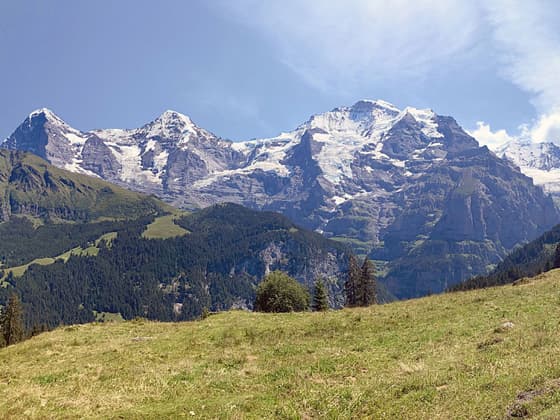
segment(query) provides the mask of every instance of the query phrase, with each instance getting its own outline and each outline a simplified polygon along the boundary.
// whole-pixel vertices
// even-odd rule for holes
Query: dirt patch
[[[478,344],[477,347],[479,350],[483,350],[500,343],[504,341],[504,339],[500,337],[493,337]]]
[[[515,324],[514,323],[510,321],[503,322],[500,326],[495,328],[494,331],[496,333],[504,333],[514,328],[515,326]]]
[[[548,382],[543,388],[532,390],[524,391],[518,394],[514,402],[509,407],[506,414],[506,419],[510,419],[523,418],[527,417],[531,414],[529,409],[531,404],[535,398],[560,390],[560,378]]]

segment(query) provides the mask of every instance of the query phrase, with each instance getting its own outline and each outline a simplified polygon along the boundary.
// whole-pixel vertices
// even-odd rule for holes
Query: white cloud
[[[552,141],[560,145],[560,78],[556,75],[560,74],[560,33],[557,26],[560,16],[557,0],[534,0],[530,2],[522,0],[492,0],[480,3],[485,11],[485,15],[492,29],[492,36],[500,56],[502,65],[502,75],[523,90],[533,95],[532,102],[540,116],[534,121],[527,121],[513,137],[502,130],[492,131],[489,125],[482,123],[471,134],[490,146],[515,138],[537,142]]]
[[[542,115],[532,125],[524,124],[520,126],[518,132],[514,134],[510,134],[504,129],[493,131],[490,125],[484,122],[480,121],[476,123],[477,128],[467,132],[476,139],[482,145],[486,145],[493,150],[506,143],[513,140],[533,141],[534,142],[552,142],[560,146],[560,110]]]
[[[479,20],[479,10],[477,6],[463,0],[391,0],[353,0],[339,1],[317,0],[287,0],[279,1],[239,0],[234,2],[223,0],[220,4],[223,13],[240,20],[244,24],[255,28],[271,42],[280,55],[280,60],[299,74],[310,84],[324,91],[346,91],[391,78],[397,81],[404,76],[422,77],[441,63],[448,62],[456,55],[472,47]]]
[[[542,115],[530,130],[530,136],[533,141],[540,142],[551,141],[560,146],[560,110]]]
[[[556,75],[560,74],[560,32],[558,28],[560,13],[557,0],[493,0],[486,2],[482,2],[487,13],[487,17],[493,29],[493,37],[501,53],[504,75],[510,80],[524,90],[534,95],[534,104],[541,113],[549,112],[553,109],[560,107],[560,78]]]
[[[484,145],[488,146],[492,150],[493,150],[509,141],[514,140],[514,137],[509,135],[506,130],[502,129],[496,131],[492,131],[490,125],[484,122],[479,121],[475,124],[477,124],[477,129],[475,130],[469,131],[469,134],[475,138],[479,142],[481,146]]]
[[[359,97],[367,88],[389,82],[417,80],[421,82],[440,67],[449,70],[454,62],[465,63],[465,69],[491,62],[497,54],[502,76],[533,96],[532,102],[540,116],[535,122],[527,120],[525,130],[511,135],[504,130],[493,131],[488,124],[480,122],[472,133],[482,143],[491,146],[519,137],[529,137],[536,141],[557,141],[560,145],[560,76],[560,32],[557,24],[560,20],[560,10],[557,0],[445,0],[345,0],[268,0],[219,0],[211,3],[227,18],[234,19],[251,28],[268,41],[280,60],[303,78],[309,84],[325,92],[344,93]]]

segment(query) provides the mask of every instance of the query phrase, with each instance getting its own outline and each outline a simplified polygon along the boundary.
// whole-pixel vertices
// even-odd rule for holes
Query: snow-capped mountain
[[[92,174],[139,191],[154,193],[174,204],[188,208],[229,201],[255,208],[282,212],[297,223],[350,243],[357,251],[387,263],[385,279],[392,291],[401,297],[436,292],[473,274],[484,272],[517,244],[532,239],[560,220],[560,215],[550,199],[512,164],[481,146],[450,117],[439,116],[432,111],[408,107],[402,110],[384,101],[362,100],[349,107],[341,107],[312,117],[296,129],[273,138],[236,143],[222,139],[197,126],[186,116],[170,110],[139,129],[78,131],[70,127],[49,110],[33,112],[4,143],[4,147],[29,150],[66,169]]]
[[[497,148],[495,151],[498,156],[509,159],[519,167],[523,173],[532,178],[536,184],[542,186],[545,191],[551,193],[555,199],[560,202],[560,147],[551,142],[536,143],[526,139],[515,139]]]
[[[166,111],[155,120],[137,129],[109,129],[81,132],[71,127],[51,111],[47,109],[41,109],[31,113],[15,132],[4,142],[4,147],[30,151],[44,158],[56,166],[72,171],[100,177],[144,192],[153,193],[168,197],[184,191],[183,186],[211,173],[233,167],[244,157],[231,148],[231,142],[222,140],[205,130],[196,126],[189,117],[173,111]]]

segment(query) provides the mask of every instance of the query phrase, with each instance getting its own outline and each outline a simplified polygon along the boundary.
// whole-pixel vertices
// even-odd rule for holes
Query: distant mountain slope
[[[154,217],[146,217],[123,222],[89,223],[79,242],[85,250],[95,248],[94,252],[79,252],[43,265],[30,265],[20,277],[9,273],[0,289],[0,305],[13,290],[20,294],[29,315],[29,326],[45,324],[51,326],[94,321],[97,313],[117,313],[127,319],[139,316],[161,320],[179,320],[199,317],[204,308],[221,310],[233,307],[252,307],[255,287],[269,271],[279,269],[287,272],[309,287],[320,276],[326,279],[332,305],[341,306],[344,298],[342,292],[348,255],[347,248],[318,234],[300,229],[280,214],[250,210],[237,205],[227,204],[208,208],[195,214],[180,217],[175,222],[189,233],[164,239],[145,239],[142,235]],[[95,235],[109,230],[115,232],[110,240],[95,240]],[[54,245],[42,243],[43,234],[36,237],[52,254]],[[20,230],[29,232],[29,222],[20,222]],[[7,223],[15,230],[15,220]],[[34,245],[41,245],[34,242],[33,237],[27,241]],[[37,231],[49,228],[43,225]],[[13,235],[14,243],[20,241]]]
[[[452,287],[451,290],[466,290],[493,286],[511,283],[523,277],[531,277],[554,268],[553,260],[556,248],[560,242],[560,225],[556,225],[555,227],[529,243],[517,249],[510,254],[501,262],[497,266],[492,272],[484,276],[476,276]]]
[[[118,187],[102,180],[62,170],[29,153],[0,149],[0,203],[2,211],[0,217],[5,222],[15,215],[24,215],[46,221],[50,220],[71,221],[93,221],[97,219],[127,219],[167,212],[171,207],[156,199]]]
[[[0,201],[2,208],[0,230],[0,306],[12,289],[20,293],[34,324],[46,322],[49,326],[94,320],[96,312],[116,312],[125,317],[144,316],[159,320],[188,319],[198,316],[204,307],[217,310],[238,306],[252,306],[254,287],[269,270],[282,269],[310,287],[319,275],[328,278],[332,305],[340,305],[343,301],[341,287],[348,251],[344,245],[326,239],[319,234],[300,229],[283,216],[275,213],[254,211],[233,204],[207,208],[189,216],[152,197],[123,189],[100,179],[60,169],[29,153],[2,149],[0,153]]]
[[[516,246],[531,240],[560,221],[560,215],[550,198],[513,164],[499,158],[466,133],[453,118],[438,115],[432,111],[412,108],[400,109],[384,101],[363,100],[349,107],[342,107],[314,116],[294,130],[272,138],[236,143],[221,139],[198,127],[186,116],[170,110],[139,129],[77,131],[48,110],[34,111],[4,143],[7,148],[33,150],[57,165],[74,171],[92,174],[137,190],[156,194],[170,203],[189,208],[227,201],[255,208],[281,212],[300,225],[349,244],[358,252],[378,260],[390,290],[400,297],[411,297],[440,291],[474,274],[484,273]]]

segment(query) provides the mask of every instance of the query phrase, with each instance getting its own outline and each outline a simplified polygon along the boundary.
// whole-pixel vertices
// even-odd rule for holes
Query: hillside
[[[0,269],[5,272],[0,276],[1,281],[13,267],[19,275],[22,267],[32,262],[44,263],[48,260],[60,257],[65,259],[70,251],[77,253],[79,248],[84,250],[99,239],[123,230],[129,226],[147,224],[154,220],[161,220],[177,214],[177,210],[155,198],[121,188],[103,180],[60,169],[30,153],[1,149],[0,154],[0,239]]]
[[[14,216],[25,216],[36,219],[39,223],[76,222],[91,222],[95,221],[132,219],[144,216],[151,216],[161,213],[169,212],[172,208],[157,199],[121,188],[100,179],[75,173],[57,168],[38,157],[30,153],[0,149],[0,202],[1,208],[0,221],[8,221]]]
[[[8,148],[33,151],[55,165],[77,172],[94,175],[134,190],[155,194],[170,203],[188,209],[224,202],[233,202],[255,209],[281,212],[298,225],[351,245],[356,253],[376,260],[388,289],[401,299],[439,292],[473,275],[484,274],[517,246],[533,239],[560,221],[560,214],[551,199],[512,163],[497,156],[466,133],[452,117],[442,116],[429,109],[400,108],[381,100],[362,100],[352,104],[314,115],[294,129],[272,138],[233,142],[220,138],[195,124],[188,116],[169,110],[140,128],[81,131],[72,127],[48,109],[33,111],[1,146]]]
[[[326,277],[331,295],[331,304],[338,307],[343,301],[341,290],[348,251],[345,246],[298,227],[282,215],[246,209],[239,205],[227,204],[210,207],[193,214],[184,213],[152,197],[120,188],[101,179],[56,168],[40,158],[28,153],[2,149],[0,153],[0,203],[2,210],[0,231],[0,306],[5,302],[10,292],[15,291],[20,295],[29,315],[26,320],[28,328],[45,324],[49,327],[93,321],[100,316],[115,316],[127,319],[139,316],[160,320],[185,320],[199,316],[203,309],[220,310],[236,307],[251,307],[254,297],[254,286],[271,270],[282,269],[309,287],[318,276]]]
[[[4,267],[5,274],[0,292],[0,303],[5,302],[10,292],[15,290],[21,297],[28,314],[26,321],[28,328],[45,324],[51,328],[63,324],[93,322],[100,313],[130,319],[139,316],[162,321],[194,319],[206,308],[215,311],[238,307],[252,307],[256,286],[268,272],[279,269],[286,272],[309,287],[320,276],[326,279],[331,305],[340,306],[343,302],[342,290],[349,250],[343,245],[296,226],[280,214],[250,210],[238,205],[225,204],[210,207],[196,213],[175,216],[175,221],[166,216],[155,219],[148,217],[111,224],[105,229],[92,230],[100,224],[90,224],[79,243],[64,252],[60,249],[53,255],[33,255],[33,261],[23,261]],[[29,255],[33,249],[39,253],[46,236],[40,232],[49,231],[50,226],[41,226],[35,230],[25,220],[14,233],[26,231],[32,235],[27,242],[37,246],[26,251]],[[0,248],[12,249],[7,243]],[[54,252],[54,245],[47,248]]]
[[[524,277],[531,277],[555,267],[554,262],[555,251],[560,241],[560,224],[556,226],[539,237],[512,252],[491,271],[488,275],[482,276],[476,276],[452,287],[451,290],[466,290],[501,285],[513,282]]]
[[[560,368],[557,362],[560,349],[558,294],[560,290],[560,271],[553,271],[519,285],[434,296],[367,308],[318,313],[264,314],[235,311],[212,316],[202,321],[183,323],[157,323],[140,320],[121,323],[93,324],[60,328],[11,347],[0,349],[0,413],[6,418],[24,415],[29,418],[62,417],[98,418],[102,417],[151,418],[357,418],[502,419],[513,414],[552,419],[560,415]]]

